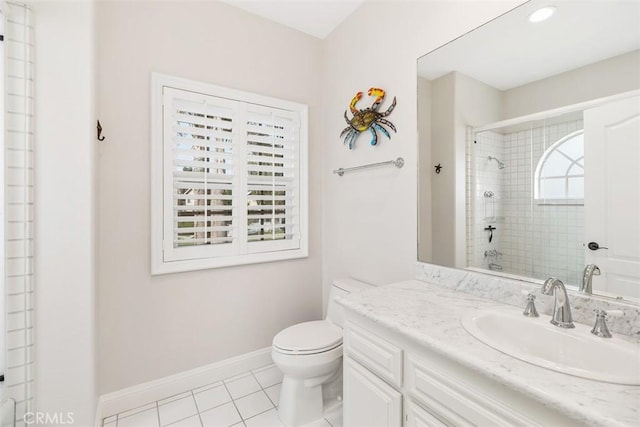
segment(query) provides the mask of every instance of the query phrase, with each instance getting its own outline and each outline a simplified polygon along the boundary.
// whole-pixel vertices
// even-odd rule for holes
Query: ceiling
[[[231,5],[273,21],[319,38],[323,39],[361,5],[366,0],[220,0]]]
[[[506,90],[635,50],[640,49],[640,0],[620,1],[616,0],[596,1],[532,0],[505,15],[422,57],[418,62],[418,75],[431,80],[455,70],[501,90]],[[528,22],[527,18],[531,12],[550,3],[557,7],[556,14],[546,21],[534,24]]]
[[[473,77],[500,90],[506,90],[640,48],[640,0],[577,1],[557,0],[531,0],[508,14],[493,21],[430,53],[418,61],[418,74],[430,80],[454,70]],[[326,37],[351,14],[367,0],[219,0],[231,5],[321,39]],[[551,4],[557,7],[557,12],[550,20],[532,25],[527,20],[528,15],[539,6]]]

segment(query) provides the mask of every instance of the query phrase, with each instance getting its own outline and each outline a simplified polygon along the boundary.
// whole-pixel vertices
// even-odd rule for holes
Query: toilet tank
[[[357,292],[375,287],[374,285],[350,278],[343,278],[341,279],[334,279],[330,291],[326,319],[342,328],[343,326],[343,307],[334,301],[335,297],[347,295],[353,292]]]

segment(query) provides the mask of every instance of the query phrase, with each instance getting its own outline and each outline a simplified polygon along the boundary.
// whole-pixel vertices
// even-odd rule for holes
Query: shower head
[[[491,160],[495,160],[498,164],[499,169],[503,169],[505,168],[505,164],[497,158],[492,156],[488,156],[488,160],[491,161]]]

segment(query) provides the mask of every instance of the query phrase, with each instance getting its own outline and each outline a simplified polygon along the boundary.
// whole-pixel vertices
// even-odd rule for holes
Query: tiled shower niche
[[[534,195],[534,185],[536,169],[546,150],[558,141],[583,128],[582,115],[573,114],[569,117],[528,123],[469,134],[467,157],[469,175],[467,179],[468,266],[541,279],[554,276],[560,278],[567,284],[576,285],[580,283],[584,266],[584,199],[558,200],[535,200]]]

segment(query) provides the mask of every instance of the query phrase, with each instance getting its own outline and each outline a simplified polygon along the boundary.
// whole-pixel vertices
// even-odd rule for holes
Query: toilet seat
[[[273,348],[280,353],[287,354],[304,355],[322,353],[336,348],[342,344],[342,329],[330,322],[325,320],[313,321],[297,324],[285,329],[276,335],[273,340]]]

